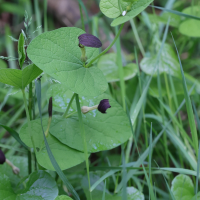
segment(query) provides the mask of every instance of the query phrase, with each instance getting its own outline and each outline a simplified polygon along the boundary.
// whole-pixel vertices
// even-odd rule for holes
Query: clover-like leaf
[[[85,160],[84,153],[81,152],[73,149],[63,144],[50,134],[47,138],[48,143],[53,154],[58,164],[62,170],[72,167],[76,165],[77,165]],[[45,147],[43,136],[40,119],[36,119],[31,121],[32,130],[34,134],[33,135],[33,139],[36,147],[38,151],[36,153],[37,160],[40,165],[47,169],[51,170],[55,170],[53,166],[52,165]],[[28,124],[27,123],[22,126],[22,127],[19,133],[19,135],[21,139],[27,146],[32,147],[32,143],[30,139],[28,128]],[[43,118],[43,124],[44,130],[46,130],[48,122],[48,118]],[[55,131],[57,133],[63,130],[59,129]],[[53,122],[54,118],[54,116],[52,120]]]
[[[101,70],[106,78],[108,82],[115,82],[120,80],[119,75],[119,69],[117,65],[117,55],[114,53],[109,53],[107,54],[102,56],[99,60],[97,65],[100,70],[101,68]],[[129,64],[124,67],[123,66],[124,76],[124,80],[128,80],[132,78],[136,75],[138,70],[137,65],[133,63],[129,63]]]
[[[128,21],[133,18],[139,14],[149,6],[149,4],[153,2],[153,0],[140,0],[136,1],[136,2],[132,4],[131,10],[127,12],[125,16],[120,16],[113,20],[113,23],[112,21],[111,26],[117,26]]]
[[[31,82],[36,78],[42,73],[42,70],[37,67],[36,65],[32,64],[26,67],[22,70],[16,69],[0,69],[0,82],[2,82],[2,83],[17,87],[18,88],[23,89]]]
[[[68,27],[66,28],[62,28],[52,31],[44,33],[35,38],[30,44],[27,50],[28,56],[34,63],[46,73],[59,81],[67,86],[71,90],[76,93],[85,95],[90,96],[94,96],[102,94],[107,88],[107,84],[106,79],[101,71],[95,66],[86,69],[83,65],[84,64],[81,60],[81,51],[79,45],[78,47],[79,42],[78,37],[85,32],[78,28],[74,28]],[[86,51],[87,62],[88,62],[99,54],[99,50],[95,48],[85,47]]]
[[[89,98],[85,96],[79,96],[81,106],[87,106],[91,107],[99,104],[102,99],[108,99],[111,106],[106,112],[108,113],[104,114],[100,113],[97,109],[91,111],[86,114],[82,114],[85,131],[86,135],[86,139],[88,152],[96,152],[111,149],[116,147],[123,143],[129,139],[131,135],[131,131],[127,116],[120,105],[110,96],[106,94],[102,94],[97,97]],[[50,129],[50,133],[55,137],[62,143],[78,150],[83,151],[84,149],[81,135],[80,131],[78,118],[76,114],[71,117],[66,119],[59,117],[53,117]],[[70,93],[64,85],[57,84],[50,87],[47,93],[48,99],[51,95],[53,98],[53,104],[54,110],[58,110],[64,112],[73,93]],[[76,111],[76,106],[74,101],[71,107],[70,113]]]
[[[186,19],[180,24],[179,29],[179,30],[182,34],[192,37],[200,37],[200,21],[198,20],[190,19]],[[200,7],[198,6],[192,6],[187,8],[182,11],[185,14],[193,15],[199,17],[200,17]]]
[[[176,200],[182,199],[183,200],[191,200],[194,195],[194,185],[190,177],[186,175],[181,174],[177,176],[173,179],[171,189],[174,196]],[[197,199],[199,200],[199,198]]]
[[[180,75],[179,70],[180,66],[175,53],[170,45],[166,44],[165,44],[162,51],[159,61],[157,61],[157,54],[152,55],[148,57],[144,57],[141,62],[140,64],[141,68],[145,73],[150,75],[154,72],[154,75],[157,75],[157,70],[153,71],[156,68],[154,67],[159,68],[159,72],[160,74],[165,73],[169,73],[174,76],[178,76],[179,73]],[[160,44],[159,42],[158,47],[160,47],[161,43]]]

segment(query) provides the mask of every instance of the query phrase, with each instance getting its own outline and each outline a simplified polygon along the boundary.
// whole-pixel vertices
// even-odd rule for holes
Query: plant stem
[[[86,66],[86,68],[89,68],[92,64],[94,61],[95,61],[107,52],[114,44],[118,38],[119,37],[124,25],[124,24],[125,23],[121,24],[120,28],[116,36],[115,37],[115,38],[111,44],[102,52],[96,57],[89,62]]]
[[[120,85],[121,91],[122,103],[124,111],[126,111],[126,107],[125,98],[126,97],[125,90],[124,74],[123,68],[121,54],[121,47],[120,42],[120,38],[119,36],[116,42],[117,52],[117,59],[118,71],[120,79]],[[117,35],[118,29],[118,27],[115,27],[115,32]]]
[[[82,8],[79,2],[80,15],[81,17],[82,28],[85,32],[85,27],[83,15],[82,10]]]
[[[88,181],[90,196],[90,200],[92,200],[92,197],[90,189],[91,185],[90,184],[89,166],[88,156],[87,145],[86,141],[85,132],[84,126],[82,118],[82,114],[79,100],[79,96],[80,95],[76,94],[76,104],[78,113],[79,121],[80,129],[82,136],[84,148],[85,157],[87,172],[88,177]]]
[[[47,32],[48,31],[48,27],[47,14],[47,0],[44,0],[44,32]]]
[[[29,112],[30,120],[32,120],[32,81],[29,85]]]
[[[31,140],[34,150],[34,151],[36,155],[36,150],[34,142],[32,135],[31,124],[29,113],[29,112],[26,99],[25,92],[23,88],[22,90],[23,96],[25,108],[27,118],[28,124],[29,133]]]
[[[70,101],[65,112],[62,117],[65,118],[66,118],[67,115],[71,105],[74,99],[76,94],[74,92],[73,96],[72,96]]]
[[[41,17],[40,12],[38,0],[34,0],[34,6],[36,18],[36,22],[37,26],[38,27],[42,25],[41,21]],[[39,35],[38,33],[39,36],[42,32],[42,29],[40,28],[39,27],[38,31]]]

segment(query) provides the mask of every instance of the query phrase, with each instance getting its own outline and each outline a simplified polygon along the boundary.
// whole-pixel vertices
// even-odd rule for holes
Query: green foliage
[[[59,196],[54,200],[72,200],[70,197],[63,195]]]
[[[84,155],[83,153],[73,149],[63,144],[50,134],[47,138],[48,143],[53,154],[58,164],[62,170],[72,167],[84,161]],[[54,168],[52,165],[48,155],[47,152],[44,141],[43,136],[42,129],[40,121],[40,119],[36,119],[36,120],[31,121],[31,125],[33,133],[33,138],[35,145],[37,149],[36,155],[38,163],[45,168],[50,170],[54,170]],[[21,139],[27,146],[32,147],[32,141],[31,143],[30,137],[28,133],[28,123],[24,124],[20,131],[20,137]],[[47,130],[48,118],[43,118],[43,124],[44,130]],[[58,130],[56,130],[56,133],[58,133]],[[63,157],[67,157],[64,160]],[[53,119],[56,118],[54,115]],[[53,121],[51,125],[52,127],[53,123]]]
[[[109,53],[107,54],[106,54],[100,58],[97,64],[98,68],[102,71],[107,80],[107,82],[116,82],[120,80],[119,75],[118,67],[117,62],[117,55],[114,53]],[[137,65],[133,63],[129,63],[129,64],[123,67],[124,75],[124,80],[128,80],[136,76],[137,72]]]
[[[175,53],[170,45],[166,44],[165,44],[162,51],[159,61],[157,61],[157,53],[155,55],[154,52],[151,56],[143,58],[140,64],[141,65],[141,69],[147,74],[151,75],[156,65],[156,68],[159,68],[159,72],[160,74],[165,73],[170,74],[174,76],[178,76],[179,69],[179,65],[176,54]],[[156,51],[161,48],[161,43],[158,41],[157,40],[155,46]],[[154,73],[154,75],[155,77],[157,73],[157,69]]]
[[[107,88],[107,82],[101,71],[95,66],[88,68],[83,67],[83,63],[81,60],[81,51],[78,45],[79,43],[78,36],[86,32],[78,28],[73,28],[70,27],[66,28],[62,28],[49,32],[44,33],[35,38],[30,44],[27,50],[28,56],[38,67],[51,76],[67,86],[72,91],[81,95],[90,96],[96,96],[102,94]],[[94,48],[89,47],[85,47],[86,49],[87,63],[98,55],[99,50]]]
[[[200,37],[200,21],[192,19],[185,19],[181,24],[180,23],[179,30],[182,34],[192,37]],[[187,8],[182,11],[184,14],[193,15],[199,17],[200,17],[200,10],[199,6],[192,6]]]
[[[18,57],[20,67],[22,70],[22,67],[26,58],[26,54],[24,44],[25,46],[25,42],[24,38],[23,33],[21,33],[18,41],[18,53],[19,59]]]
[[[182,199],[183,200],[195,200],[194,185],[190,177],[186,175],[180,174],[174,178],[172,182],[172,186],[171,189],[174,196],[176,200]],[[200,193],[198,193],[197,196],[197,200],[199,200],[200,198]]]
[[[9,200],[16,200],[16,195],[13,191],[9,178],[5,175],[1,173],[0,174],[0,193],[1,191],[0,195],[1,193],[0,197],[0,200],[4,200],[9,197]]]
[[[17,194],[14,193],[9,179],[5,174],[0,173],[0,192],[1,190],[0,200],[6,200],[4,199],[15,200],[33,200],[31,199],[38,200],[53,200],[57,197],[58,193],[58,190],[57,185],[54,179],[47,172],[43,171],[38,171],[34,172],[24,181],[25,185],[24,189],[20,190]]]
[[[36,65],[32,64],[26,67],[22,70],[14,69],[0,69],[0,82],[13,86],[17,87],[18,88],[23,89],[31,82],[42,73],[42,69],[41,71]]]
[[[0,69],[8,68],[7,67],[7,65],[5,61],[1,59],[0,60]]]
[[[111,26],[117,26],[126,22],[135,17],[139,14],[145,9],[149,6],[149,4],[153,2],[153,0],[138,0],[137,2],[133,3],[130,11],[124,16],[119,16],[118,18],[114,19],[112,23],[111,22]]]

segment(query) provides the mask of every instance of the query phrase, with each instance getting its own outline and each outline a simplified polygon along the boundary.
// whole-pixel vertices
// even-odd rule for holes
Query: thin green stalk
[[[143,57],[145,57],[145,51],[141,42],[140,38],[138,34],[137,29],[136,27],[133,19],[130,20],[130,21],[133,32],[137,43],[141,52]]]
[[[115,38],[111,44],[102,52],[96,57],[89,62],[86,66],[86,68],[89,68],[92,64],[94,61],[95,61],[107,52],[114,44],[118,38],[119,37],[124,25],[124,24],[125,23],[121,24],[120,28],[116,36],[115,37]]]
[[[163,102],[162,95],[162,89],[160,77],[159,71],[159,67],[157,70],[157,82],[159,93],[159,100],[160,108],[161,112],[162,120],[163,125],[165,125],[165,114],[164,109],[161,103],[160,102]],[[167,141],[167,137],[166,132],[164,132],[163,137],[165,152],[166,163],[169,168],[169,161],[168,150]]]
[[[83,15],[82,10],[82,8],[79,2],[80,15],[81,17],[82,28],[85,32],[85,27]]]
[[[124,74],[122,62],[121,51],[120,38],[119,36],[116,42],[117,52],[117,59],[118,71],[120,79],[120,85],[121,91],[122,103],[124,111],[126,111],[125,97],[126,97],[125,89]],[[117,34],[118,31],[118,27],[115,27],[115,33]]]
[[[85,157],[87,172],[88,180],[89,188],[90,196],[90,200],[92,200],[92,195],[90,189],[91,186],[90,181],[89,166],[89,161],[88,157],[89,157],[88,155],[87,146],[85,134],[84,123],[83,125],[82,114],[79,100],[79,96],[78,94],[74,95],[76,96],[76,103],[78,114],[79,119],[80,131],[82,135],[83,142],[84,148]]]
[[[29,85],[29,112],[30,120],[32,120],[32,81]]]
[[[118,6],[121,14],[123,12],[122,9],[120,0],[118,0]]]
[[[36,22],[37,26],[38,27],[42,25],[41,21],[41,17],[40,13],[38,0],[34,0],[34,6],[36,18]],[[38,29],[39,36],[42,32],[42,29],[40,29],[42,28]]]
[[[47,13],[47,0],[44,0],[44,32],[47,32],[48,30],[48,26]]]
[[[34,150],[35,154],[36,154],[36,150],[34,142],[32,135],[31,124],[29,113],[28,106],[27,107],[27,102],[24,89],[22,90],[24,102],[26,114],[28,123],[28,127],[29,133],[31,140]]]
[[[72,96],[70,101],[65,112],[62,117],[65,118],[66,118],[67,115],[71,105],[75,97],[75,93],[74,92],[73,96]]]
[[[145,135],[145,140],[146,148],[148,148],[148,137],[146,124],[145,113],[145,107],[143,104],[142,108],[143,118],[144,129]],[[142,86],[141,79],[141,75],[139,67],[138,56],[136,50],[136,48],[134,49],[136,61],[138,72],[138,76],[140,91],[140,95],[142,95]]]

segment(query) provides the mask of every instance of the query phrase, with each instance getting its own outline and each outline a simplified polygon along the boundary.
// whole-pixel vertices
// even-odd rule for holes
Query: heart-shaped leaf
[[[13,191],[9,178],[4,174],[0,173],[0,200],[4,200],[7,199],[12,200],[16,200],[16,195]]]
[[[149,4],[153,2],[153,0],[138,0],[137,2],[133,3],[133,4],[130,11],[127,12],[125,16],[121,16],[113,20],[113,23],[112,21],[111,26],[117,26],[128,21],[133,18],[139,14],[149,6]]]
[[[200,37],[200,21],[192,19],[187,19],[185,20],[181,23],[179,27],[179,31],[183,34],[191,37]],[[199,17],[200,17],[200,7],[198,6],[192,6],[187,8],[182,11],[185,14],[193,15]]]
[[[0,69],[0,82],[17,87],[18,88],[23,89],[31,82],[36,78],[42,73],[42,70],[37,67],[36,65],[32,64],[26,67],[22,70],[14,69]]]
[[[26,182],[26,186],[24,190],[24,191],[17,195],[17,196],[16,200],[33,200],[31,199],[38,200],[53,200],[57,197],[58,193],[58,190],[57,185],[55,181],[51,176],[50,174],[44,171],[41,170],[33,172],[27,179]]]
[[[106,78],[108,82],[115,82],[120,80],[119,75],[117,63],[117,55],[114,53],[108,53],[100,58],[97,65],[100,70],[101,68],[101,70]],[[124,74],[124,80],[128,80],[132,78],[137,74],[137,69],[138,71],[137,65],[133,63],[131,63],[124,67],[123,66]]]
[[[62,170],[75,166],[84,161],[85,158],[83,153],[79,151],[73,149],[63,144],[50,134],[47,138],[48,143],[55,158],[58,164]],[[43,136],[40,119],[35,120],[31,121],[32,130],[34,134],[33,133],[33,138],[35,145],[38,150],[36,153],[37,160],[40,165],[47,169],[51,170],[55,170],[51,163],[44,143]],[[30,139],[28,125],[27,123],[22,126],[22,127],[19,134],[21,139],[27,146],[32,147],[32,143]],[[47,130],[48,118],[43,118],[43,124],[44,130]],[[62,131],[58,129],[57,131],[56,129],[56,133]]]
[[[84,96],[80,96],[80,106],[87,106],[91,107],[98,104],[103,99],[108,99],[111,106],[106,112],[106,114],[101,114],[98,110],[94,110],[86,114],[82,114],[83,120],[86,136],[87,146],[88,152],[96,152],[111,149],[116,147],[123,143],[129,139],[131,135],[131,131],[127,116],[120,105],[111,97],[107,94],[103,94],[97,97],[89,98]],[[53,135],[63,143],[69,146],[78,150],[83,151],[84,149],[78,121],[77,114],[69,118],[65,119],[58,117],[53,117],[52,122],[50,129],[51,134]],[[56,108],[56,110],[64,111],[73,93],[70,94],[66,87],[61,84],[57,84],[50,87],[47,93],[48,98],[52,96],[53,98],[53,108]],[[72,104],[71,108],[71,112],[76,110],[75,104]]]
[[[177,176],[173,179],[172,184],[172,185],[171,189],[174,196],[176,200],[180,200],[178,199],[185,200],[191,200],[194,196],[195,195],[194,192],[194,185],[190,177],[186,175],[181,174]],[[196,199],[199,200],[200,198]]]
[[[153,72],[155,68],[159,68],[159,72],[160,74],[165,73],[169,73],[174,76],[178,76],[179,73],[180,75],[179,70],[180,66],[176,55],[173,50],[171,46],[167,44],[165,44],[162,51],[159,61],[157,61],[157,54],[152,55],[148,57],[144,57],[141,62],[140,65],[142,70],[147,74],[151,75]],[[161,44],[162,43],[158,42],[157,48],[159,48]],[[157,70],[155,70],[154,75],[157,75]]]
[[[95,66],[88,68],[83,67],[84,64],[81,60],[81,51],[79,45],[78,47],[79,42],[78,37],[85,32],[78,28],[74,28],[68,27],[66,28],[62,28],[52,31],[44,33],[35,38],[30,44],[27,50],[28,56],[34,63],[46,73],[59,81],[67,86],[71,90],[76,93],[88,96],[96,96],[102,94],[107,88],[107,84],[106,79],[101,71]],[[85,47],[86,51],[87,61],[88,62],[99,54],[99,50],[95,48]]]
[[[71,200],[73,199],[69,197],[64,195],[60,195],[62,196],[58,196],[55,200]]]

